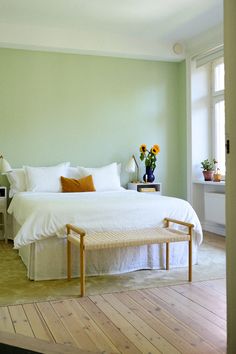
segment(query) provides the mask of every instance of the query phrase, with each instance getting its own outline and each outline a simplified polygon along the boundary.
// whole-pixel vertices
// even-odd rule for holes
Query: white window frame
[[[224,90],[215,91],[215,75],[214,71],[216,66],[222,63],[224,63],[224,58],[222,57],[212,61],[211,66],[211,117],[212,145],[211,143],[212,149],[212,155],[217,158],[216,155],[216,146],[217,144],[216,139],[216,135],[215,116],[215,106],[217,102],[223,101],[225,100],[224,95]],[[224,179],[226,175],[222,175],[222,179]]]

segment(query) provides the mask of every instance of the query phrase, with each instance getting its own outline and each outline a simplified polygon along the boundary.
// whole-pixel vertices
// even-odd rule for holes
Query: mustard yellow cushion
[[[62,193],[63,192],[89,192],[96,191],[94,185],[92,175],[90,175],[79,179],[68,178],[61,176]]]

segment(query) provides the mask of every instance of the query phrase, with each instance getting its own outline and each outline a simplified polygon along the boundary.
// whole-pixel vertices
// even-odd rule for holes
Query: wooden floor
[[[178,353],[195,354],[212,353],[226,353],[226,312],[225,279],[211,281],[142,290],[92,296],[81,298],[29,304],[0,307],[0,330],[38,338],[50,342],[65,344],[93,352],[114,353],[168,353],[173,354]]]

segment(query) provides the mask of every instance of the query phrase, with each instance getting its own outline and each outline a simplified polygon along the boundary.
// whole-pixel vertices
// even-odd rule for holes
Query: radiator
[[[204,193],[205,203],[205,220],[225,225],[225,193],[210,192],[206,192]]]

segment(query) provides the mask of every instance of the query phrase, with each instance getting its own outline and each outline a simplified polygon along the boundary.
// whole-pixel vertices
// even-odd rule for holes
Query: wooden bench
[[[117,231],[95,232],[90,232],[86,234],[85,230],[70,224],[66,224],[67,232],[67,277],[69,281],[71,278],[71,243],[80,248],[80,283],[81,297],[83,297],[85,293],[85,251],[87,250],[110,249],[108,248],[126,247],[166,243],[166,270],[169,270],[169,243],[173,242],[188,241],[188,281],[192,282],[192,232],[195,225],[170,218],[165,218],[164,221],[165,227],[158,227],[135,230]],[[187,232],[176,230],[170,227],[170,223],[173,223],[185,226],[187,228]]]

